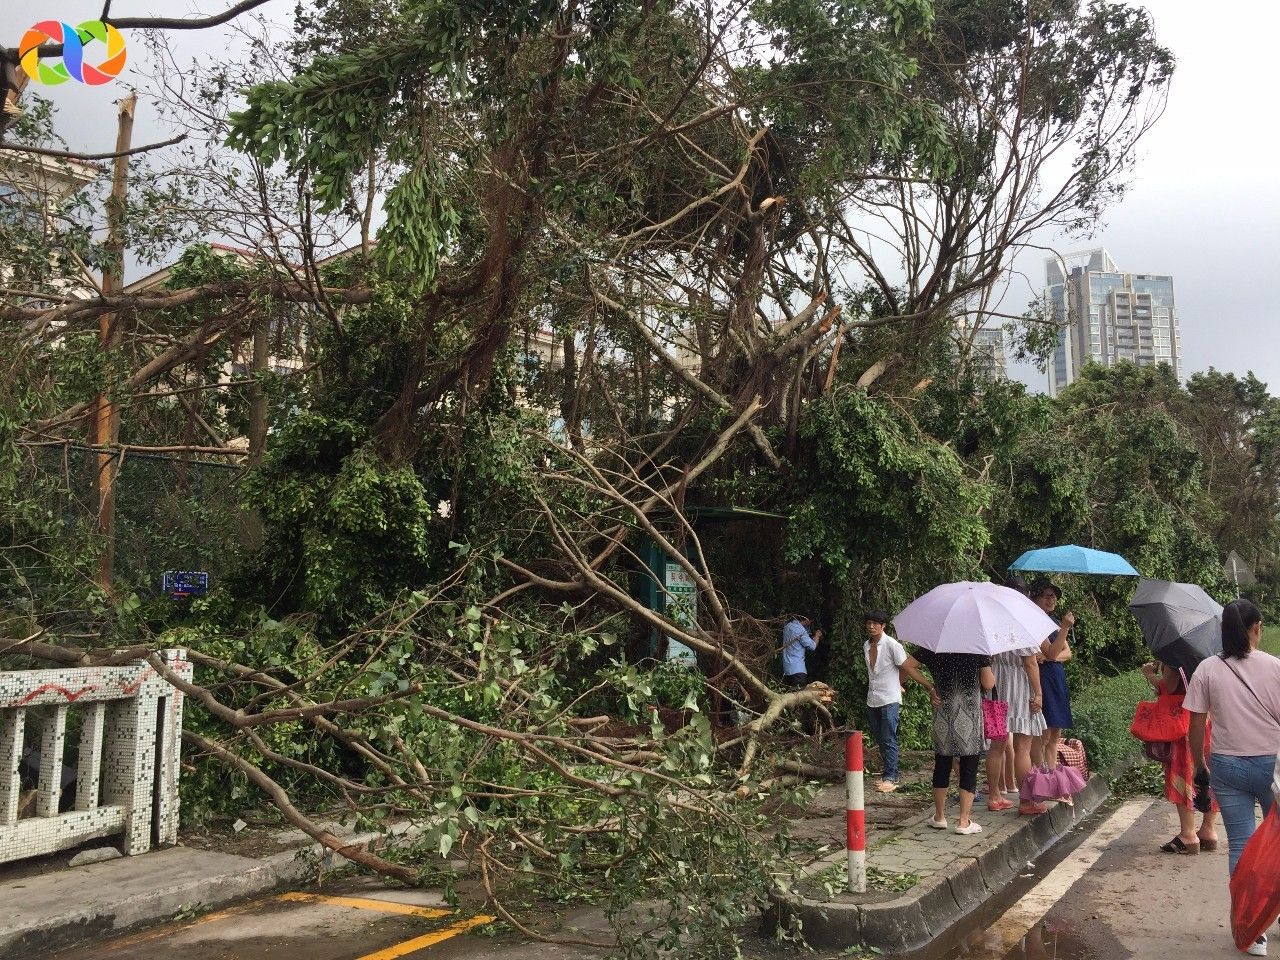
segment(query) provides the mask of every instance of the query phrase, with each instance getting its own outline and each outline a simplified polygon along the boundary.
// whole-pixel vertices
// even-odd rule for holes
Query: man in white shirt
[[[889,616],[882,610],[871,610],[865,617],[866,640],[864,646],[868,675],[867,705],[870,730],[879,750],[883,766],[883,778],[875,785],[878,792],[891,792],[897,789],[899,774],[898,728],[903,690],[900,670],[908,656],[903,646],[884,630]]]

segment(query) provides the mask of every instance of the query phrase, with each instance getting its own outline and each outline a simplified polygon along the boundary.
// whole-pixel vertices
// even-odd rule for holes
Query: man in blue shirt
[[[805,655],[806,650],[815,650],[824,633],[819,627],[811,636],[808,630],[811,621],[809,617],[802,615],[796,615],[784,626],[782,641],[782,657],[784,685],[793,689],[801,689],[809,684]]]

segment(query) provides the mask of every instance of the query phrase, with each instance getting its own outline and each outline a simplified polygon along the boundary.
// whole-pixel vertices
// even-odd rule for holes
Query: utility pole
[[[94,424],[94,446],[98,448],[95,484],[98,497],[97,530],[103,541],[97,580],[100,587],[110,595],[112,591],[115,539],[115,510],[114,487],[120,464],[119,450],[115,449],[119,439],[119,410],[110,395],[109,383],[97,400]],[[111,194],[107,202],[107,228],[106,249],[108,261],[103,274],[102,289],[105,296],[117,296],[123,291],[124,251],[124,230],[128,184],[128,157],[124,155],[131,147],[132,130],[137,99],[133,91],[120,102]],[[101,315],[99,325],[101,355],[107,359],[120,340],[120,314],[112,312]]]

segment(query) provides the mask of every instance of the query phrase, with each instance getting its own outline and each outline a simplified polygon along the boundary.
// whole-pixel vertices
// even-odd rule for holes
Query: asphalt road
[[[257,960],[267,957],[283,960],[397,960],[402,957],[436,956],[433,948],[485,926],[493,917],[471,913],[456,914],[442,904],[437,894],[371,887],[356,882],[324,893],[286,892],[187,920],[181,919],[138,933],[75,948],[55,955],[58,960],[173,960]]]
[[[1191,856],[1164,854],[1158,847],[1177,833],[1177,819],[1167,802],[1132,801],[1116,810],[1098,829],[1000,917],[973,934],[946,960],[1169,960],[1230,960],[1244,956],[1235,950],[1230,933],[1225,833],[1218,851]]]

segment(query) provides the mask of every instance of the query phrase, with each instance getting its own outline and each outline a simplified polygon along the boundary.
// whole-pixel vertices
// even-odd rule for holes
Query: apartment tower
[[[1140,365],[1170,364],[1176,377],[1182,377],[1182,355],[1172,276],[1122,272],[1105,249],[1100,248],[1046,259],[1046,298],[1050,314],[1063,328],[1049,366],[1049,392],[1052,397],[1078,377],[1084,365],[1091,362],[1112,366],[1125,359]]]

